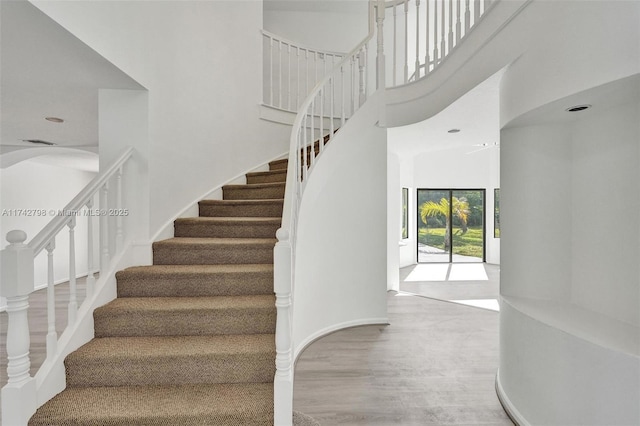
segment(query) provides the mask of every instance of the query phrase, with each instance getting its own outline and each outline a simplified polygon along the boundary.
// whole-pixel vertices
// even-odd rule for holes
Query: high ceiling
[[[102,88],[119,89],[143,89],[140,85],[52,20],[26,0],[11,1],[0,1],[1,47],[0,152],[44,146],[23,142],[24,139],[38,139],[52,142],[61,147],[76,147],[96,152],[98,144],[98,90]],[[56,123],[45,120],[45,117],[56,117],[64,119],[64,123]]]
[[[388,149],[402,158],[406,158],[428,152],[456,149],[462,149],[466,152],[471,152],[490,147],[497,147],[499,143],[499,84],[503,72],[500,71],[458,99],[438,114],[424,121],[410,125],[388,129]],[[460,132],[448,133],[451,129],[456,129]]]

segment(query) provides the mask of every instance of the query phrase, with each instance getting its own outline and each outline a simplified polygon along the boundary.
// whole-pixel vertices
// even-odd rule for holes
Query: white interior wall
[[[398,156],[388,151],[387,156],[387,261],[387,290],[399,291],[399,275],[398,270],[400,266],[400,256],[398,247],[402,247],[403,242],[402,235],[402,191],[400,181],[400,164]]]
[[[376,126],[380,96],[375,94],[347,123],[326,148],[307,183],[299,213],[297,244],[295,248],[295,287],[293,293],[293,336],[294,358],[298,356],[303,348],[313,340],[331,331],[350,326],[387,322],[386,294],[387,288],[387,190],[387,159],[386,130]],[[362,161],[362,152],[367,152],[367,161]]]
[[[640,411],[637,401],[640,396],[640,317],[638,310],[640,295],[640,274],[637,260],[640,256],[640,234],[636,226],[640,204],[640,130],[636,122],[640,112],[639,75],[587,90],[548,104],[514,121],[502,131],[502,222],[504,250],[501,269],[501,292],[504,308],[501,312],[501,354],[499,387],[511,407],[521,414],[522,424],[638,424]],[[565,113],[566,106],[592,102],[594,107],[581,113]]]
[[[640,116],[640,102],[614,107],[572,125],[571,131],[572,151],[572,173],[569,185],[572,196],[571,222],[572,226],[571,252],[572,256],[571,285],[571,300],[582,307],[640,327],[640,283],[638,279],[640,252],[640,234],[636,228],[640,213],[640,128],[637,121]]]
[[[499,148],[491,148],[478,151],[476,147],[457,147],[459,148],[430,152],[415,156],[413,160],[413,184],[416,189],[445,189],[449,188],[458,189],[486,189],[485,196],[485,219],[486,233],[485,246],[487,263],[500,264],[499,239],[494,238],[493,229],[494,224],[493,207],[493,189],[499,187],[499,170],[496,166]],[[413,231],[415,235],[417,221],[414,221]]]
[[[210,2],[186,1],[142,2],[138,1],[110,2],[76,1],[34,1],[33,3],[68,30],[144,86],[149,91],[148,120],[149,214],[150,235],[154,235],[188,205],[232,177],[238,175],[286,152],[288,145],[289,127],[259,120],[259,104],[262,100],[262,73],[256,71],[262,69],[262,42],[259,30],[263,23],[262,1],[220,1]]]
[[[368,34],[368,1],[334,2],[316,2],[324,6],[310,9],[306,7],[300,7],[296,11],[296,2],[290,2],[284,7],[270,7],[268,0],[265,4],[264,19],[264,29],[282,37],[299,43],[303,46],[323,50],[348,53]],[[349,8],[345,10],[345,4]]]
[[[27,232],[27,243],[31,240],[54,218],[54,214],[61,210],[95,177],[96,173],[48,165],[32,160],[26,160],[0,170],[0,209],[2,213],[0,220],[1,247],[5,248],[8,244],[5,238],[9,231],[19,229]],[[69,253],[69,233],[67,228],[55,239],[54,262],[54,283],[68,281]],[[78,216],[75,231],[75,242],[77,255],[76,272],[77,276],[87,275],[87,216]],[[37,288],[47,284],[47,266],[46,249],[35,258],[34,284]],[[34,214],[16,213],[16,209],[27,210]]]
[[[400,188],[407,188],[409,197],[408,201],[408,238],[401,241],[399,253],[399,266],[404,267],[417,263],[417,236],[416,232],[417,208],[416,204],[417,200],[416,189],[414,185],[413,172],[414,174],[413,165],[414,163],[412,159],[405,159],[399,163]]]

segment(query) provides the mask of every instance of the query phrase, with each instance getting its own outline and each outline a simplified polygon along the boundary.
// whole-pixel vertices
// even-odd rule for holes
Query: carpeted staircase
[[[287,160],[270,162],[270,171],[247,174],[247,185],[228,185],[223,187],[223,200],[205,200],[200,202],[200,217],[175,220],[175,238],[153,243],[153,265],[129,268],[116,274],[118,298],[94,312],[95,338],[68,356],[65,361],[67,388],[41,407],[31,419],[29,425],[172,425],[273,425],[273,379],[275,372],[275,346],[274,339],[276,312],[273,291],[273,251],[276,231],[281,223]]]

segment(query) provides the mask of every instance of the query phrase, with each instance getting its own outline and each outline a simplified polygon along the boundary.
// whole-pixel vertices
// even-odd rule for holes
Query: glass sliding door
[[[485,223],[484,219],[485,205],[485,190],[461,189],[418,189],[418,262],[485,262]]]
[[[448,201],[450,197],[450,190],[439,190],[419,189],[417,194],[418,200],[417,228],[418,230],[418,262],[450,262],[450,240],[448,231],[449,227],[448,219],[450,207]]]

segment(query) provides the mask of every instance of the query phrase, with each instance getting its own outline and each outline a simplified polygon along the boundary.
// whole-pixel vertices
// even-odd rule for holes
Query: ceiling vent
[[[28,142],[28,143],[45,145],[50,146],[56,145],[56,143],[51,142],[38,139],[29,139],[27,140],[23,140],[23,142]]]

